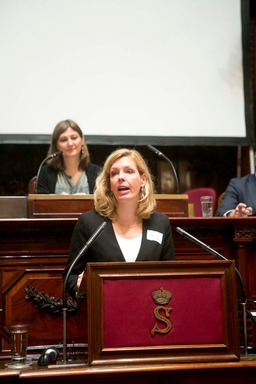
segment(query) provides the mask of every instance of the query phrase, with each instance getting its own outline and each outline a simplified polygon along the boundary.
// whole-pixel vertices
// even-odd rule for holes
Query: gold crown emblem
[[[157,291],[153,291],[152,294],[153,300],[158,304],[167,304],[170,300],[172,296],[172,293],[169,291],[164,290],[162,287]]]

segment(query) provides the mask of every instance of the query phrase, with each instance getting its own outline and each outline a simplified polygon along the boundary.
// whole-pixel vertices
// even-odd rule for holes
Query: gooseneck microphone
[[[63,313],[63,364],[67,364],[67,309],[68,311],[67,304],[67,292],[66,294],[67,286],[67,282],[70,275],[75,265],[80,258],[89,248],[95,241],[98,238],[105,228],[107,224],[108,223],[104,221],[92,235],[85,244],[84,246],[74,260],[68,270],[63,282],[63,290],[62,295],[63,309],[62,307]]]
[[[36,179],[35,194],[37,194],[38,183],[39,177],[42,167],[46,162],[52,158],[56,157],[62,154],[62,151],[58,151],[54,153],[45,158],[41,163],[38,170]]]
[[[175,179],[176,185],[176,192],[177,194],[181,193],[178,191],[180,190],[179,186],[179,182],[177,174],[174,166],[170,159],[168,158],[161,152],[154,147],[150,145],[147,145],[148,148],[158,156],[163,158],[164,159],[171,165]]]
[[[244,337],[244,351],[246,357],[248,352],[247,349],[247,332],[246,311],[246,297],[244,283],[243,279],[240,273],[236,267],[235,269],[236,273],[240,283],[241,293],[241,303],[243,310],[243,317]],[[207,245],[190,234],[179,227],[176,227],[176,231],[187,238],[203,248],[214,255],[215,255],[220,259],[228,261],[228,259]]]

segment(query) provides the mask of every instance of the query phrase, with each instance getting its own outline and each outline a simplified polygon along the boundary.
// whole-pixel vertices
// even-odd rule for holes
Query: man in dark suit
[[[256,215],[256,178],[255,174],[249,174],[241,178],[235,178],[231,179],[229,184],[225,192],[225,194],[220,206],[216,212],[216,216],[241,217],[246,217],[252,215]]]

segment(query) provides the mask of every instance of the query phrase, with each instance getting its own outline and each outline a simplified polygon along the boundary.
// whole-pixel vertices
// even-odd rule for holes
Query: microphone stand
[[[244,352],[246,358],[248,354],[247,337],[247,332],[246,311],[246,297],[244,283],[243,279],[240,273],[236,267],[235,270],[238,278],[240,282],[241,294],[241,303],[243,311],[242,310],[243,316],[244,340]],[[187,238],[216,256],[221,259],[224,260],[228,261],[228,259],[207,245],[196,238],[179,227],[176,227],[176,231]]]
[[[38,182],[39,177],[41,170],[42,166],[50,159],[60,155],[61,153],[62,155],[62,151],[58,151],[54,153],[45,158],[41,163],[38,170],[36,179],[35,194],[37,194]]]
[[[179,182],[177,174],[174,166],[170,159],[168,158],[161,152],[154,147],[150,145],[147,145],[148,148],[153,152],[160,157],[161,157],[167,161],[170,164],[173,171],[174,176],[176,184],[176,192],[177,194],[181,193],[178,191],[180,190],[179,186]]]
[[[68,270],[63,283],[63,291],[62,296],[63,306],[62,311],[63,309],[63,365],[67,364],[67,292],[66,294],[67,286],[67,282],[71,272],[73,268],[82,255],[84,254],[98,237],[103,231],[105,228],[107,224],[107,222],[103,222],[89,239],[74,260]]]

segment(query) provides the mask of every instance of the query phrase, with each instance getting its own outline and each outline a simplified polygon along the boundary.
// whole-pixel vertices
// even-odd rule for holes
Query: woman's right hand
[[[82,273],[79,275],[78,274],[77,285],[78,290],[79,289],[83,278],[84,272]]]

